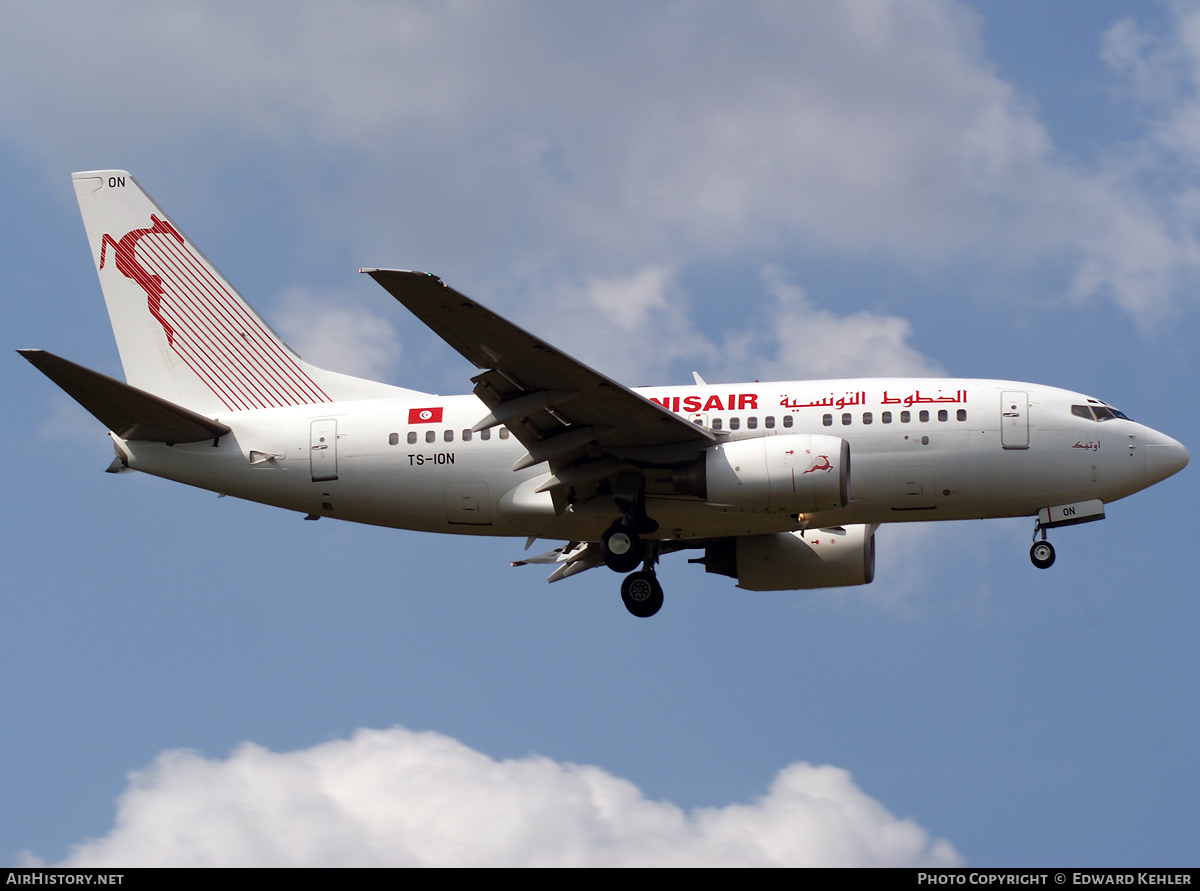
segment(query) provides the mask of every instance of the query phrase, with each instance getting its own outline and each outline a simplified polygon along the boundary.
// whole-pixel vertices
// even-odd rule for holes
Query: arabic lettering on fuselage
[[[727,394],[710,393],[706,396],[697,395],[649,397],[652,401],[674,412],[699,412],[759,410],[757,393],[733,393]],[[867,391],[848,391],[839,396],[832,392],[821,398],[803,402],[801,398],[783,394],[778,402],[780,407],[793,410],[808,408],[844,409],[855,406],[867,406],[869,402]],[[938,389],[935,396],[921,394],[919,389],[904,397],[891,397],[885,389],[881,401],[882,405],[903,405],[909,408],[915,404],[947,404],[967,402],[967,391],[963,389],[957,390],[951,395],[942,395],[943,391]]]
[[[1098,440],[1094,442],[1092,440],[1085,444],[1078,441],[1070,448],[1082,449],[1094,451],[1098,451],[1100,447],[1100,443]]]
[[[857,391],[835,398],[833,392],[821,399],[805,402],[801,401],[797,398],[784,395],[779,402],[781,407],[792,409],[809,408],[833,408],[842,409],[848,406],[868,405],[867,391]],[[915,404],[950,404],[967,402],[967,391],[963,389],[955,391],[953,395],[943,395],[939,388],[936,396],[922,395],[918,389],[904,397],[891,397],[885,389],[880,403],[887,405],[903,405],[908,408]]]
[[[867,400],[865,391],[857,391],[843,395],[835,399],[832,393],[822,399],[810,402],[802,402],[794,398],[790,399],[785,394],[780,401],[780,406],[785,408],[796,409],[808,407],[827,407],[840,409],[850,406],[865,405]]]
[[[967,390],[956,390],[954,396],[923,396],[918,389],[906,397],[890,397],[885,389],[881,404],[902,404],[906,407],[910,407],[914,404],[941,403],[965,403],[967,399]],[[937,393],[942,394],[940,388]]]

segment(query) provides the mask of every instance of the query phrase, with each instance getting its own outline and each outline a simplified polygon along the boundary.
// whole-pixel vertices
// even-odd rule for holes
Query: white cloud
[[[851,4],[631,4],[620,9],[512,3],[172,5],[133,3],[73,7],[71,16],[44,5],[8,5],[0,14],[0,74],[8,87],[0,97],[0,125],[7,140],[48,164],[98,164],[134,151],[155,159],[161,174],[214,182],[258,151],[296,183],[296,198],[315,241],[353,243],[374,265],[403,257],[477,283],[498,278],[534,289],[541,280],[631,280],[653,265],[677,270],[709,257],[810,247],[845,256],[881,255],[911,270],[958,258],[985,259],[997,277],[1061,262],[1073,271],[1070,296],[1111,299],[1148,325],[1190,299],[1200,265],[1195,239],[1199,201],[1185,185],[1196,171],[1198,22],[1194,8],[1177,6],[1175,34],[1153,41],[1126,22],[1110,32],[1105,58],[1154,97],[1164,124],[1133,146],[1115,146],[1091,169],[1058,156],[1043,124],[986,60],[978,15],[949,0],[880,0]],[[1147,147],[1179,145],[1173,169]]]
[[[1117,22],[1105,33],[1101,57],[1121,78],[1122,91],[1148,122],[1146,135],[1113,152],[1081,204],[1086,211],[1095,210],[1095,226],[1083,229],[1084,257],[1074,283],[1077,294],[1109,291],[1114,300],[1132,312],[1141,323],[1155,323],[1178,313],[1180,292],[1197,288],[1195,272],[1200,263],[1200,189],[1194,185],[1200,161],[1200,7],[1194,2],[1170,3],[1169,31],[1161,35],[1148,34],[1128,17]]]
[[[673,270],[654,265],[625,276],[607,278],[593,277],[580,284],[560,283],[534,294],[527,302],[528,326],[578,359],[629,386],[659,384],[669,380],[673,363],[684,362],[700,367],[716,360],[720,348],[697,330],[692,316],[689,295],[677,284]]]
[[[788,283],[781,270],[769,266],[762,271],[764,285],[775,301],[775,308],[769,312],[769,337],[773,339],[778,358],[774,365],[763,369],[765,375],[775,379],[794,379],[885,376],[937,376],[944,373],[937,363],[925,357],[907,343],[912,332],[910,323],[901,317],[859,312],[840,317],[826,309],[815,307],[802,288]]]
[[[373,380],[385,381],[400,355],[401,349],[392,324],[374,313],[343,298],[328,294],[317,297],[301,287],[285,290],[279,297],[273,316],[286,342],[306,360],[319,367]]]
[[[899,820],[855,785],[849,773],[838,768],[797,763],[780,770],[766,794],[752,803],[685,811],[668,802],[650,801],[631,783],[595,767],[556,762],[539,756],[497,761],[446,736],[395,728],[386,731],[360,730],[350,738],[280,755],[246,742],[224,760],[207,759],[188,751],[165,751],[149,769],[134,774],[119,800],[115,826],[107,836],[76,846],[61,866],[626,866],[649,865],[702,866],[768,865],[955,866],[962,859],[948,842],[933,838],[911,819]]]
[[[912,325],[904,318],[864,312],[841,315],[814,305],[802,288],[789,283],[783,270],[769,265],[737,295],[736,309],[717,337],[704,333],[698,326],[690,295],[678,284],[673,270],[653,266],[627,277],[608,279],[594,278],[579,286],[564,285],[535,296],[529,326],[582,360],[632,386],[688,379],[685,371],[698,370],[713,382],[738,379],[784,380],[893,375],[902,376],[938,376],[944,373],[938,364],[922,355],[908,343]]]

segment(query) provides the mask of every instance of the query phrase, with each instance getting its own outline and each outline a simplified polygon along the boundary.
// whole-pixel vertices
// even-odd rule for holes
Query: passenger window
[[[436,433],[432,430],[428,430],[425,436],[425,440],[427,443],[431,443],[435,442],[436,438]]]
[[[1084,405],[1072,405],[1071,410],[1073,415],[1088,420],[1094,420],[1094,419],[1088,406]]]
[[[450,429],[446,429],[444,432],[444,438],[443,436],[445,442],[453,442],[454,438],[454,432]]]
[[[911,413],[906,410],[900,413],[900,419],[901,423],[909,423],[911,420]]]
[[[783,418],[783,426],[786,428],[791,428],[793,425],[793,420],[794,420],[792,415],[785,415]]]
[[[823,426],[832,426],[833,420],[831,414],[824,414],[822,420]],[[785,421],[787,420],[785,417]]]
[[[964,409],[957,409],[957,420],[964,423],[967,419],[967,411]]]
[[[892,414],[889,410],[881,413],[881,423],[888,424],[892,423]]]
[[[923,423],[928,422],[930,417],[928,410],[923,410],[919,412],[919,420]]]
[[[740,418],[736,417],[732,417],[730,420],[730,430],[738,430],[740,427]]]
[[[714,418],[711,423],[711,428],[714,430],[723,430],[723,422],[721,418]]]
[[[390,433],[388,439],[389,445],[398,445],[399,441],[399,437],[398,433]]]
[[[842,425],[851,425],[852,417],[851,413],[843,413],[841,417],[841,421]]]
[[[480,431],[480,436],[481,440],[486,441],[490,440],[491,436],[491,428],[486,428]]]
[[[473,436],[473,431],[469,429],[464,429],[462,432],[462,440],[466,442],[471,440]]]
[[[510,431],[506,427],[502,427],[499,432],[499,438],[502,440],[507,440],[510,435]]]
[[[938,411],[938,422],[944,422],[948,420],[948,411],[944,409]]]
[[[775,420],[774,416],[767,416],[764,420],[764,426],[769,429],[773,429],[775,426]]]
[[[418,437],[416,431],[410,431],[407,435],[407,442],[410,444],[416,444]]]
[[[862,418],[862,423],[865,425],[869,425],[873,423],[873,416],[871,412],[864,412]]]
[[[747,418],[747,429],[756,429],[758,425],[758,419],[752,416]]]

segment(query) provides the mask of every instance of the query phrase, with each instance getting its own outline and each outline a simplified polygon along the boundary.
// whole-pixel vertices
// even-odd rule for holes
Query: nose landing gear
[[[1046,540],[1046,527],[1042,526],[1040,519],[1034,530],[1034,543],[1030,550],[1030,558],[1034,566],[1040,569],[1048,569],[1055,561],[1055,551],[1052,545]],[[1039,532],[1041,533],[1041,541],[1036,540]]]
[[[1050,567],[1055,561],[1055,551],[1052,545],[1047,541],[1040,541],[1034,543],[1030,551],[1030,557],[1034,566],[1040,569],[1045,569]]]

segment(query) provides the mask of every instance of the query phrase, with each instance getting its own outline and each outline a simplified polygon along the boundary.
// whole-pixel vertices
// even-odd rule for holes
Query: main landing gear
[[[657,551],[653,542],[648,548],[638,534],[636,521],[631,523],[627,518],[614,523],[600,538],[600,548],[605,564],[616,572],[629,573],[621,583],[621,595],[623,603],[631,614],[640,618],[647,618],[654,615],[661,609],[664,600],[663,591],[652,568],[657,556]],[[643,561],[646,567],[636,572],[632,571]]]
[[[643,560],[644,546],[633,525],[623,522],[616,522],[604,532],[600,540],[600,548],[605,564],[611,569],[620,573],[631,572]]]
[[[600,536],[599,547],[604,562],[610,569],[623,574],[628,573],[621,586],[622,600],[630,613],[638,618],[647,618],[656,614],[663,605],[663,591],[652,568],[658,559],[658,542],[645,543],[640,536],[658,530],[658,523],[646,515],[645,508],[644,479],[635,474],[621,474],[613,493],[621,516]],[[642,570],[634,571],[639,564],[643,564]]]
[[[1055,561],[1055,549],[1046,539],[1046,529],[1040,522],[1035,526],[1034,537],[1035,541],[1030,550],[1030,557],[1034,566],[1040,569],[1048,569]],[[1041,541],[1036,540],[1039,532],[1041,533]]]
[[[630,613],[638,618],[647,618],[656,614],[661,608],[664,601],[663,590],[652,570],[642,570],[629,574],[623,581],[621,587],[622,600]]]

